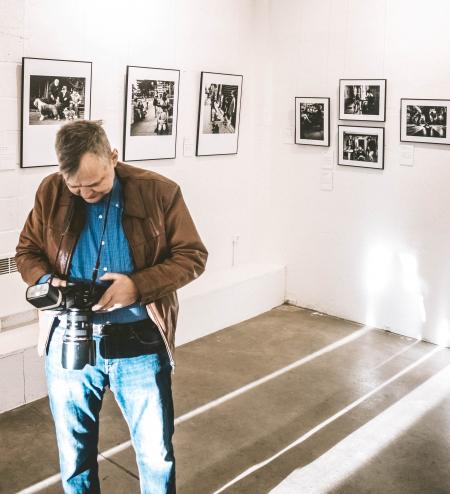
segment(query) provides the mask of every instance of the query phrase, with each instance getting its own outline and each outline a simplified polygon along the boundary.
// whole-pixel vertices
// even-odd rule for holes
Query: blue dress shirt
[[[99,281],[105,273],[118,273],[127,274],[135,271],[128,241],[125,235],[122,224],[123,205],[120,181],[115,176],[106,228],[102,248],[97,283],[102,284],[111,284],[110,281]],[[101,235],[105,219],[108,200],[108,195],[97,203],[86,203],[86,222],[74,249],[69,270],[69,281],[75,281],[90,282],[98,253]],[[106,313],[94,312],[93,322],[98,324],[131,322],[145,319],[149,317],[145,307],[137,302],[129,306]],[[46,281],[47,276],[41,278],[40,282]]]

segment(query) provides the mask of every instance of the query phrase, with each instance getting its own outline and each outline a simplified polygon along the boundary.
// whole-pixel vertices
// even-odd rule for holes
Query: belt
[[[97,325],[93,331],[94,336],[101,336],[99,349],[102,356],[110,359],[132,357],[154,353],[159,353],[165,350],[164,342],[160,333],[155,323],[150,319],[129,323]]]
[[[146,319],[127,323],[109,323],[105,324],[101,323],[92,323],[93,333],[94,336],[111,336],[128,333],[132,334],[136,331],[140,331],[145,330],[150,331],[157,328],[154,322],[150,319]]]
[[[144,320],[128,323],[102,324],[93,324],[93,336],[100,337],[99,344],[99,350],[102,357],[111,359],[134,357],[154,353],[163,354],[166,350],[165,343],[158,328],[154,322],[149,318]],[[49,344],[55,328],[60,328],[64,331],[64,326],[56,325],[49,337]]]

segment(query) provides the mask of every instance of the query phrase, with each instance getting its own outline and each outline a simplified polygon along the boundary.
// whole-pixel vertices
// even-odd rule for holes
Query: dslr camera
[[[92,308],[106,291],[107,285],[99,285],[92,283],[78,283],[68,282],[66,287],[52,287],[51,282],[30,286],[26,292],[26,300],[39,310],[54,310],[66,316],[66,326],[63,337],[62,354],[62,365],[64,369],[77,370],[83,369],[87,364],[94,365],[96,360],[95,343],[93,339]]]

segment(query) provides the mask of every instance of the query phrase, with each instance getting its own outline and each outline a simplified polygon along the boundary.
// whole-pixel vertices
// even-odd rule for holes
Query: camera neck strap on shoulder
[[[65,227],[60,237],[58,247],[55,258],[52,272],[48,282],[51,286],[52,281],[56,274],[56,267],[59,256],[61,249],[63,240],[69,229],[70,225],[72,221],[75,210],[75,203],[77,198],[74,197],[70,205],[65,221]],[[67,267],[67,259],[64,268],[64,273]]]

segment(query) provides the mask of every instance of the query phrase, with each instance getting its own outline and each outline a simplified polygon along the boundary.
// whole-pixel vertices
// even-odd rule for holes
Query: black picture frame
[[[339,120],[348,120],[370,122],[386,122],[386,106],[387,84],[387,79],[339,79]],[[364,86],[379,87],[378,96],[376,89],[370,100],[364,95],[362,100],[361,93],[356,100],[357,106],[357,113],[354,106],[353,112],[346,112],[347,105],[346,100],[345,87],[352,87]],[[378,106],[378,113],[370,113],[370,108]],[[360,92],[366,93],[366,89],[361,87]],[[363,113],[364,108],[366,108],[366,112]]]
[[[56,133],[59,127],[71,119],[91,119],[92,69],[92,62],[86,61],[29,57],[22,57],[21,98],[20,168],[33,168],[51,166],[58,166],[54,144]],[[61,90],[55,100],[59,86]],[[66,86],[66,93],[62,92]],[[79,95],[75,98],[75,91]]]
[[[122,158],[126,162],[176,159],[180,74],[178,69],[138,66],[127,65],[126,72],[123,135],[123,143]],[[135,103],[137,93],[138,106],[142,104],[142,108],[136,108]],[[161,105],[157,105],[154,101],[159,101]],[[139,86],[138,82],[146,82]]]
[[[330,147],[330,97],[295,97],[295,124],[294,143],[300,145],[309,145]],[[303,132],[304,128],[304,124],[301,117],[302,105],[320,105],[324,105],[322,117],[314,119],[314,113],[308,125],[311,129],[308,136],[308,131]],[[323,131],[323,135],[322,139],[317,139],[316,136],[318,127],[319,133]]]
[[[380,170],[384,170],[385,164],[385,131],[384,127],[375,127],[343,125],[338,125],[338,157],[337,164],[340,166],[345,166]],[[348,135],[354,136],[352,142],[353,146],[348,149],[345,142],[346,130]],[[374,151],[373,150],[373,141],[376,140],[376,161],[373,160]],[[356,148],[355,138],[361,144]],[[372,136],[378,139],[364,139]],[[358,156],[355,160],[354,156]]]
[[[200,83],[196,145],[196,156],[209,156],[237,154],[239,145],[239,128],[240,124],[243,80],[243,75],[201,71]],[[230,111],[235,90],[239,91],[235,99],[235,110]],[[225,98],[229,98],[228,109],[222,105]],[[213,91],[212,86],[217,86]]]
[[[450,100],[446,99],[406,98],[401,98],[400,103],[400,142],[446,145],[450,145],[450,134],[448,125],[448,121],[450,106]],[[408,106],[414,107],[417,110],[415,115],[409,117]],[[415,132],[408,135],[408,129]],[[434,101],[436,104],[429,104]],[[425,134],[434,134],[429,136]],[[432,110],[434,114],[432,117]]]

